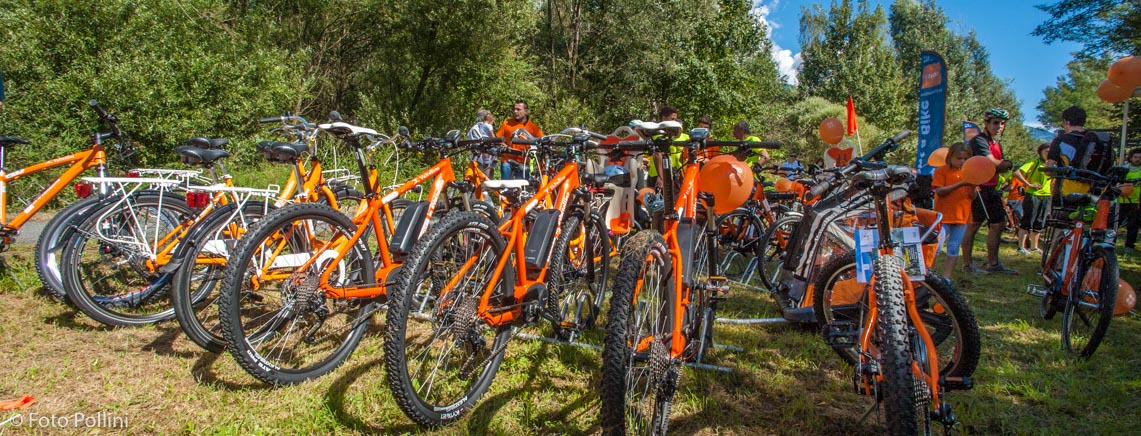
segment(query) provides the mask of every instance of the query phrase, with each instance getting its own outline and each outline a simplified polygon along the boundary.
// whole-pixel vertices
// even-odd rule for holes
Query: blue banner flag
[[[980,127],[976,124],[972,122],[968,121],[963,121],[962,123],[964,142],[969,143],[975,136],[980,135],[982,131]]]
[[[942,146],[945,115],[946,97],[946,66],[944,60],[939,54],[932,51],[922,51],[921,56],[921,72],[919,84],[919,109],[918,142],[915,166],[918,170],[919,175],[930,176],[936,168],[928,164],[928,157],[935,150]]]

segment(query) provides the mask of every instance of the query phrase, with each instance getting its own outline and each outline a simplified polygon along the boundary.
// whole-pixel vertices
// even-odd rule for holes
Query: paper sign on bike
[[[895,243],[895,253],[902,258],[904,266],[911,280],[916,281],[924,280],[926,273],[926,267],[923,258],[919,227],[892,228],[892,238]],[[866,284],[872,275],[872,265],[878,254],[878,229],[857,229],[856,234],[856,264],[857,282]]]

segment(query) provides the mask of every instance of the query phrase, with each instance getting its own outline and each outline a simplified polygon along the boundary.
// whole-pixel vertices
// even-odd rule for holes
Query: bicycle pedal
[[[710,291],[709,298],[713,300],[724,300],[728,298],[730,293],[730,287],[728,278],[723,276],[711,276],[705,281],[704,288],[709,291]]]
[[[1026,293],[1034,296],[1041,297],[1045,296],[1048,292],[1046,287],[1041,285],[1031,284],[1026,286]]]
[[[973,382],[971,377],[951,377],[941,376],[939,382],[940,386],[947,391],[969,390],[973,388]]]
[[[834,321],[825,325],[826,333],[826,343],[835,349],[844,349],[853,347],[858,339],[859,333],[859,327],[849,321]]]

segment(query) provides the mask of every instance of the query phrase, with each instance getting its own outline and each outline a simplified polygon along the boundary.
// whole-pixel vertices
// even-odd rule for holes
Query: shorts
[[[1045,227],[1050,200],[1048,196],[1036,196],[1032,195],[1026,197],[1023,201],[1023,206],[1024,212],[1020,224],[1020,228],[1033,232],[1041,232]]]
[[[978,194],[972,203],[972,222],[976,224],[986,222],[993,224],[1000,224],[1006,222],[1007,216],[1004,207],[1004,200],[1001,193],[993,187],[986,187],[980,186]]]
[[[968,226],[967,224],[942,224],[942,230],[945,235],[946,254],[949,256],[959,256],[961,244]]]

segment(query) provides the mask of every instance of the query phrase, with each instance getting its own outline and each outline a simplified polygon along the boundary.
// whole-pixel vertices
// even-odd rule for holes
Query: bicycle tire
[[[758,267],[761,279],[768,290],[775,291],[779,285],[776,280],[784,261],[785,249],[781,244],[786,242],[803,218],[798,215],[790,215],[777,220],[772,226],[768,227],[761,239],[758,251],[760,258]]]
[[[917,307],[928,331],[935,343],[940,360],[940,375],[959,377],[971,376],[976,369],[981,355],[981,336],[976,318],[968,305],[957,291],[940,278],[933,276],[922,282],[913,282]],[[834,320],[847,321],[863,326],[859,304],[866,309],[866,295],[860,295],[857,303],[850,294],[840,297],[843,307],[833,307],[836,282],[844,280],[855,281],[856,260],[854,251],[847,251],[829,260],[821,270],[814,285],[814,310],[816,319],[820,321],[825,341],[830,340],[828,324]],[[859,362],[853,349],[833,347],[834,351],[847,363],[853,366]]]
[[[240,235],[226,234],[227,227],[234,223],[238,205],[232,202],[216,209],[191,228],[174,256],[180,264],[174,277],[171,290],[172,302],[177,320],[182,330],[190,340],[207,351],[217,353],[225,350],[225,342],[218,317],[217,302],[217,289],[225,270],[225,264],[207,263],[200,270],[198,260],[206,256],[208,260],[226,259],[235,246]],[[253,224],[275,208],[271,205],[255,202],[245,203],[237,218],[242,232],[248,231]]]
[[[176,228],[185,217],[193,214],[181,196],[170,194],[159,195],[146,192],[133,194],[129,207],[123,207],[118,197],[107,199],[72,221],[73,227],[65,237],[67,241],[60,255],[61,278],[67,296],[73,304],[92,319],[109,326],[141,326],[172,319],[174,314],[167,289],[174,272],[162,271],[162,265],[146,266],[150,255],[130,245],[140,243],[136,236],[143,235],[143,243],[152,244],[144,238],[154,235],[164,235]],[[139,214],[152,214],[156,228],[137,228],[136,224],[151,225],[151,218],[135,219]],[[120,236],[124,239],[115,240],[105,235]]]
[[[880,255],[873,264],[874,288],[879,314],[875,332],[878,346],[881,353],[880,370],[883,378],[877,387],[882,395],[882,403],[887,423],[887,433],[895,435],[916,434],[919,416],[916,415],[918,401],[915,379],[912,366],[913,356],[909,339],[909,323],[908,310],[903,300],[902,267],[902,260],[893,255]]]
[[[403,264],[396,285],[388,288],[390,302],[385,321],[384,362],[389,385],[398,406],[411,420],[424,427],[440,427],[455,421],[472,408],[487,391],[494,379],[504,356],[511,329],[509,325],[489,327],[478,312],[478,305],[488,279],[481,277],[473,284],[465,280],[469,273],[493,275],[498,259],[505,254],[506,244],[496,225],[483,215],[467,211],[458,211],[448,214],[429,229]],[[461,383],[457,390],[434,385],[436,370],[430,374],[431,379],[423,381],[414,378],[419,374],[412,368],[423,366],[413,358],[422,356],[421,349],[429,351],[436,338],[442,347],[449,347],[436,358],[425,357],[425,362],[448,362],[440,373],[452,370],[451,360],[444,357],[457,355],[451,352],[460,348],[460,363],[454,368]],[[491,300],[507,301],[513,300],[514,273],[510,261],[501,272],[497,293]],[[435,295],[432,306],[421,316],[410,316],[415,296],[426,292]],[[447,267],[447,261],[466,262],[474,256],[480,257],[475,267],[453,270]],[[430,343],[422,347],[410,343],[410,336],[421,332],[424,327]],[[441,284],[455,283],[455,287],[446,291]],[[419,292],[422,286],[429,286],[429,291]],[[428,390],[423,396],[420,390],[426,386]],[[444,380],[455,376],[442,375]],[[468,247],[479,251],[470,253]],[[425,398],[430,393],[437,397]]]
[[[75,218],[91,207],[101,202],[99,197],[89,197],[79,199],[60,210],[46,223],[37,240],[34,252],[34,265],[46,292],[50,297],[70,305],[74,305],[67,297],[62,281],[59,265],[61,251],[66,242],[62,240],[62,236]]]
[[[555,336],[566,340],[593,326],[601,307],[607,286],[608,265],[610,257],[607,233],[600,219],[592,213],[585,222],[578,214],[568,217],[562,225],[562,230],[554,245],[548,267],[549,276],[547,281],[550,303],[557,305],[551,311],[557,315],[558,322],[553,322]]]
[[[308,271],[297,271],[300,264],[311,260],[313,247],[321,247],[338,235],[352,235],[356,228],[348,217],[327,205],[318,203],[298,203],[275,210],[259,221],[238,241],[234,255],[228,260],[218,301],[220,322],[227,350],[245,371],[263,382],[278,385],[296,384],[324,375],[344,363],[356,348],[368,327],[370,316],[380,307],[374,299],[331,299],[317,287],[317,280],[326,268],[335,268],[330,283],[337,287],[368,286],[376,282],[371,257],[362,240],[353,245],[340,263],[321,266],[323,262],[311,261]],[[261,253],[264,246],[272,247],[273,261],[264,270],[276,269],[291,274],[285,280],[271,281],[261,275],[260,288],[246,289],[251,277],[264,269],[253,262],[269,260]],[[288,346],[302,349],[287,354],[284,348]],[[306,231],[300,237],[293,233],[298,228]],[[294,330],[300,323],[308,326]],[[257,304],[248,304],[252,300],[259,300]],[[284,343],[296,339],[295,344]],[[305,331],[294,336],[295,331]]]
[[[670,357],[670,334],[675,318],[673,311],[673,260],[663,238],[657,231],[643,230],[632,236],[623,249],[621,260],[612,289],[602,356],[600,422],[604,435],[642,434],[665,434],[668,428],[670,407],[680,379],[680,362]],[[648,325],[640,325],[638,321],[648,321]],[[647,287],[639,290],[639,284]]]
[[[501,214],[498,208],[496,208],[491,202],[480,200],[474,200],[470,202],[471,211],[478,213],[485,216],[492,222],[499,222],[501,218]]]
[[[1076,282],[1080,288],[1075,293],[1072,289],[1066,301],[1062,322],[1062,339],[1063,349],[1082,358],[1087,358],[1094,353],[1104,338],[1114,314],[1117,292],[1119,273],[1115,252],[1109,248],[1094,246],[1092,257],[1082,259],[1076,277]],[[1088,334],[1080,328],[1089,328]],[[1100,269],[1096,264],[1101,261]]]

